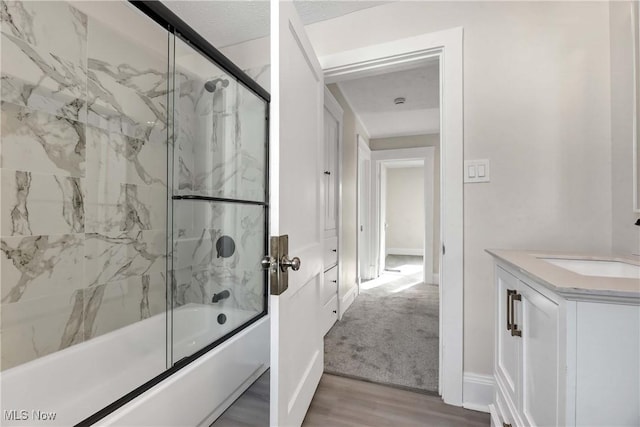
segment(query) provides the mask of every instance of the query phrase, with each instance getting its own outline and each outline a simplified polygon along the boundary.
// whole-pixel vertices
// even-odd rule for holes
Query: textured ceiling
[[[175,0],[166,0],[164,4],[217,48],[224,47],[259,38],[269,36],[270,20],[269,1],[264,0],[252,1],[223,1],[219,0],[207,1]],[[390,1],[339,1],[297,0],[294,3],[302,20],[305,25],[342,16],[360,10],[388,3]]]
[[[360,117],[364,125],[372,138],[377,138],[407,135],[414,135],[439,132],[439,63],[435,59],[434,62],[423,67],[345,81],[338,84],[341,90],[355,111]],[[406,103],[399,105],[395,105],[393,100],[398,97],[406,97]]]
[[[269,34],[269,22],[270,18],[268,1],[205,1],[171,0],[162,2],[184,21],[217,48],[223,47],[266,36]]]
[[[294,0],[294,3],[303,23],[307,25],[317,22],[335,18],[364,9],[390,3],[390,1],[345,1],[341,0],[337,1],[307,0]]]

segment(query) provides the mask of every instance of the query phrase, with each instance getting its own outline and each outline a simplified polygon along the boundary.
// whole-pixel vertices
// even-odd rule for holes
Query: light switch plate
[[[464,180],[465,183],[477,183],[490,182],[490,163],[489,159],[480,159],[478,160],[468,160],[464,162],[464,169],[465,173]]]

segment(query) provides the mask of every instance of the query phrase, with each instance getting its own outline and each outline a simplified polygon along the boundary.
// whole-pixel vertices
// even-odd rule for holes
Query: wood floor
[[[409,391],[328,374],[324,374],[312,402],[302,427],[354,427],[358,426],[377,427],[388,426],[403,427],[418,426],[422,427],[439,426],[490,426],[490,415],[444,404],[439,397]]]
[[[268,370],[257,380],[210,426],[212,427],[262,427],[269,426],[269,422],[270,370]]]
[[[328,374],[324,373],[302,426],[305,427],[380,427],[384,426],[405,427],[490,426],[490,419],[488,414],[445,405],[439,397],[404,390]],[[266,371],[211,427],[264,427],[269,425],[269,371]]]

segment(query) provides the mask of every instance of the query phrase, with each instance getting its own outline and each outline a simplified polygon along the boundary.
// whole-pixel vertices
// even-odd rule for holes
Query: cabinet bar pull
[[[518,326],[515,322],[515,312],[514,301],[521,301],[521,294],[519,294],[514,290],[512,295],[511,296],[511,309],[510,307],[511,315],[511,335],[521,337],[522,333],[521,330],[518,330]]]
[[[513,306],[512,303],[511,299],[512,295],[516,294],[516,290],[506,289],[507,298],[506,305],[507,326],[507,330],[510,331],[512,330],[511,315],[511,311]]]

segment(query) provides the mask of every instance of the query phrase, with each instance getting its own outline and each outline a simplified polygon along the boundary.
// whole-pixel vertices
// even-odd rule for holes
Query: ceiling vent
[[[406,102],[406,98],[402,97],[399,97],[394,99],[394,104],[398,105],[403,104]]]

